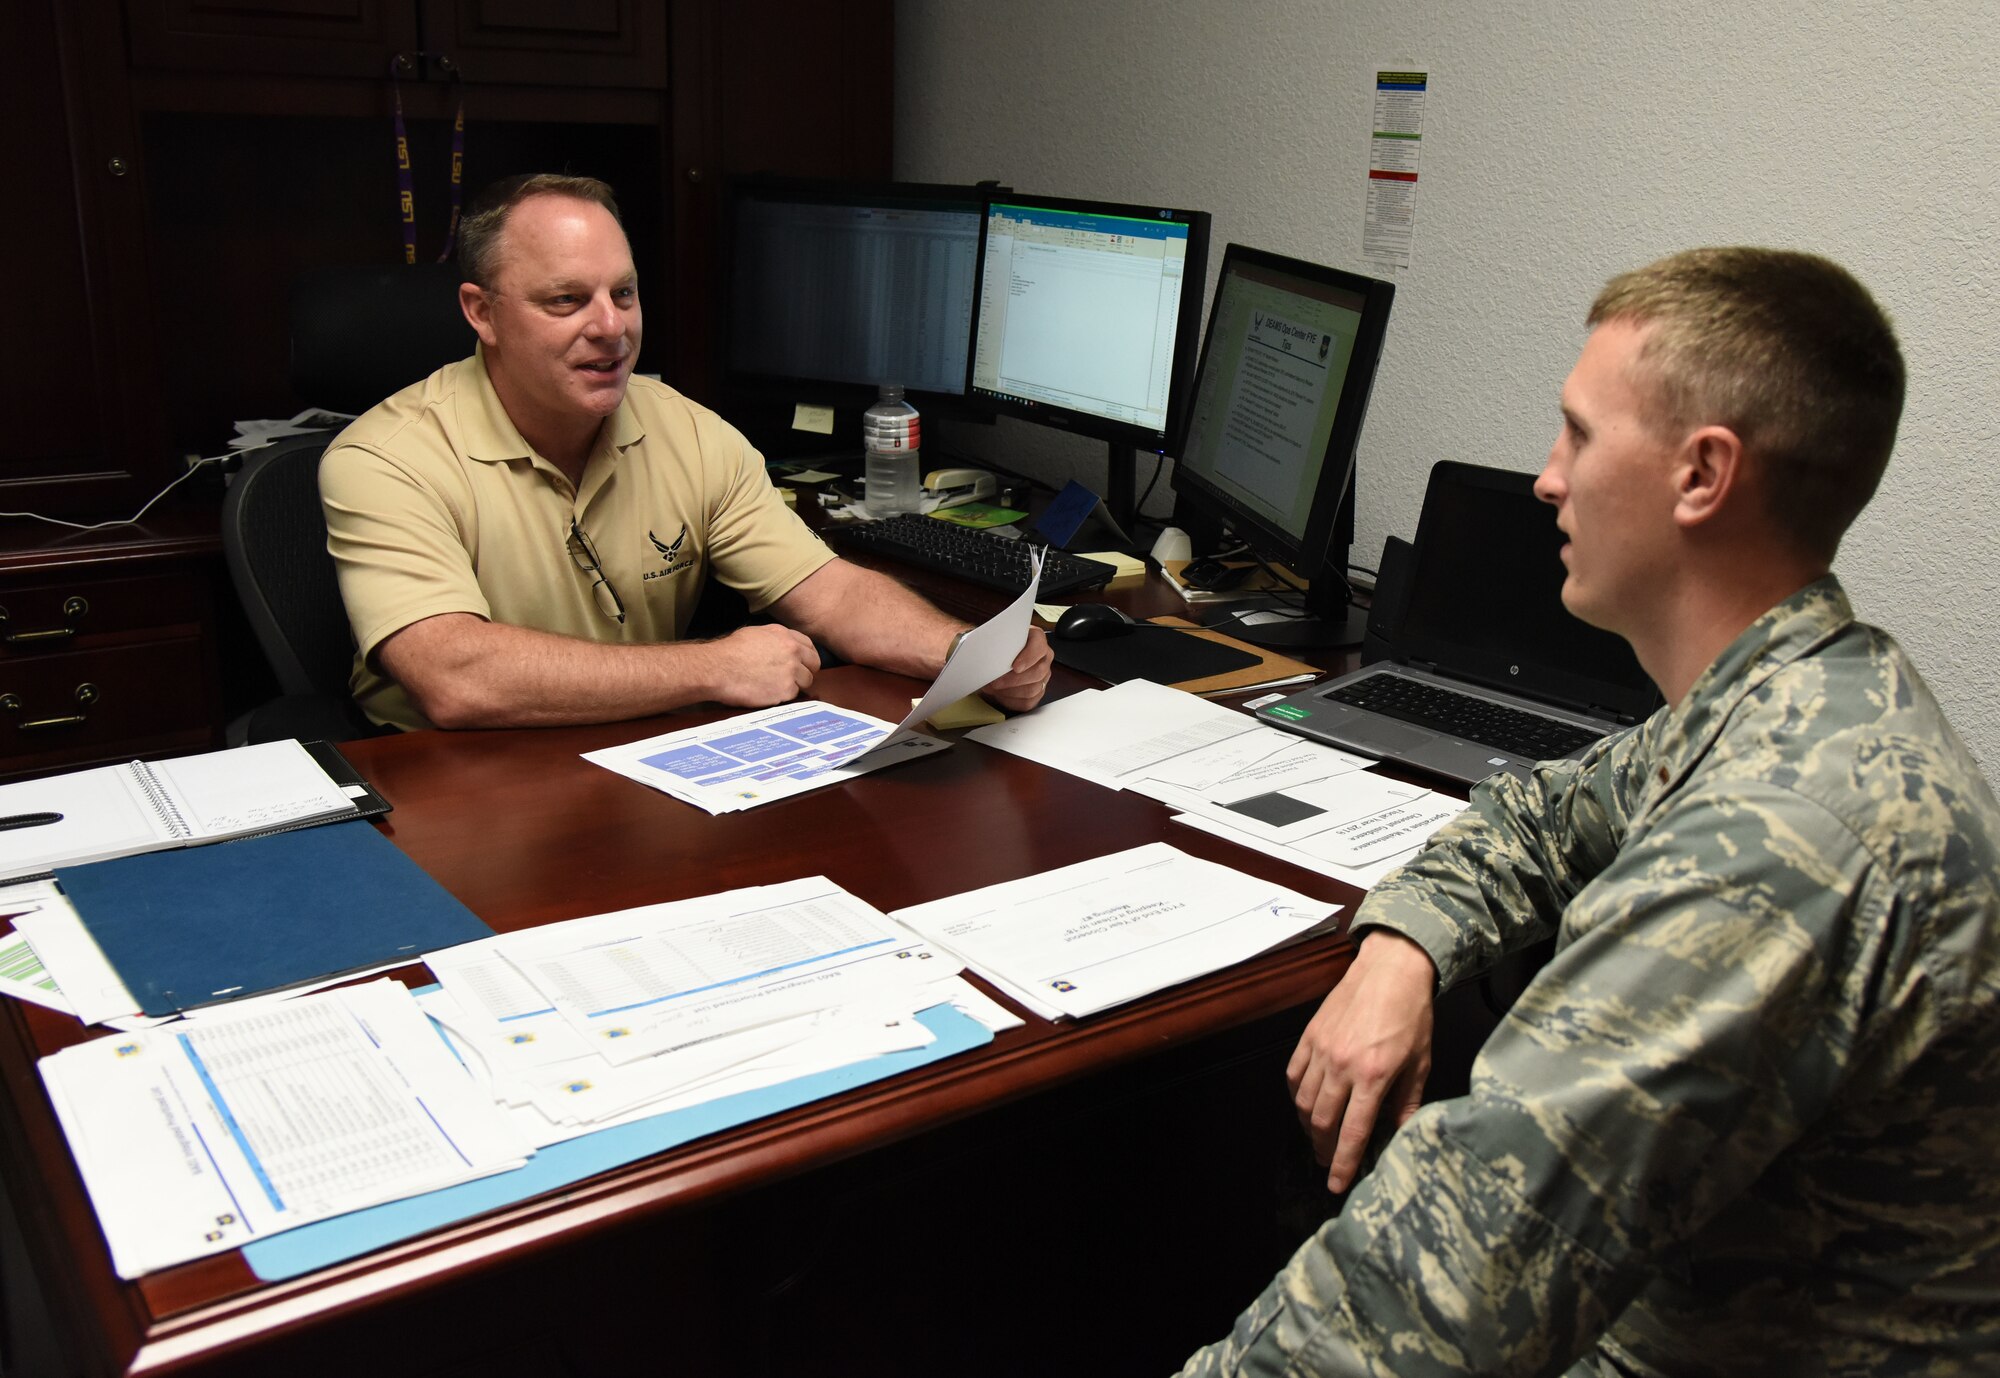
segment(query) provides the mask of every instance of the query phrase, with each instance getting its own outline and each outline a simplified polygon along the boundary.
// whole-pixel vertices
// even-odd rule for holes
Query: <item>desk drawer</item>
[[[202,622],[206,593],[203,581],[193,573],[164,573],[146,577],[105,579],[74,575],[0,588],[0,663],[70,645],[83,638],[143,630],[157,633],[171,626],[191,627]]]
[[[43,653],[10,662],[0,658],[0,774],[20,774],[157,752],[202,750],[211,744],[203,640],[193,636],[123,646]]]

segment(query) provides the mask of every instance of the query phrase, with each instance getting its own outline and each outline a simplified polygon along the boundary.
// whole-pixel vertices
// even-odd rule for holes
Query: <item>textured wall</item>
[[[2000,305],[1995,162],[2000,162],[2000,25],[1988,0],[1934,0],[1922,6],[1695,1],[1682,6],[1503,0],[1477,6],[1387,0],[1219,2],[903,0],[897,10],[897,173],[918,180],[1004,179],[1026,191],[1191,206],[1213,212],[1216,249],[1231,240],[1357,270],[1373,69],[1413,63],[1431,71],[1413,263],[1404,273],[1362,448],[1356,560],[1371,564],[1386,534],[1413,535],[1428,466],[1441,457],[1534,470],[1555,433],[1557,391],[1582,341],[1586,304],[1610,274],[1696,243],[1751,242],[1814,249],[1845,263],[1876,292],[1899,325],[1913,379],[1899,444],[1881,495],[1852,531],[1837,565],[1861,612],[1909,644],[1991,780],[2000,762]],[[1005,421],[948,433],[950,443],[1052,474],[1101,472],[1100,450]]]

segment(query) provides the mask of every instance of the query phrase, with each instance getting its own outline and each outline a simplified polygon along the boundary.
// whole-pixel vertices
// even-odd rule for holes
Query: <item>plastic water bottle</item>
[[[917,409],[905,400],[901,384],[885,384],[880,387],[878,401],[863,414],[863,441],[865,453],[865,501],[870,517],[881,518],[920,510],[919,454],[921,425]]]

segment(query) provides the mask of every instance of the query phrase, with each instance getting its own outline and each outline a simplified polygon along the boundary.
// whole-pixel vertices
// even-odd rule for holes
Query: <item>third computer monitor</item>
[[[1393,284],[1232,244],[1225,251],[1187,426],[1172,481],[1182,504],[1223,525],[1258,554],[1282,562],[1311,584],[1306,610],[1330,621],[1341,618],[1346,604],[1345,552],[1333,550],[1334,535],[1393,300]],[[1299,625],[1288,644],[1338,644],[1339,631]]]

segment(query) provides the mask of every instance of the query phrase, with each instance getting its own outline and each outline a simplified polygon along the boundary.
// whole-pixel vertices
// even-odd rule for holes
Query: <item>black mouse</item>
[[[1056,623],[1051,634],[1055,639],[1070,641],[1091,641],[1123,636],[1147,625],[1117,608],[1102,604],[1078,604],[1067,609]]]

